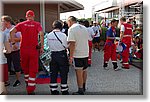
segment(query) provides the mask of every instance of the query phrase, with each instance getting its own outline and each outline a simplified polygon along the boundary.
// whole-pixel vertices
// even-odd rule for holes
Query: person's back
[[[56,30],[54,30],[47,35],[48,40],[47,38],[48,42],[49,48],[51,51],[60,51],[65,50],[63,46],[62,45],[63,44],[67,49],[67,38],[66,34]],[[56,34],[58,37],[62,42],[62,44],[60,42],[56,37],[55,35]],[[55,32],[55,34],[53,33]]]
[[[100,30],[98,26],[92,26],[92,28],[95,34],[95,37],[100,37],[100,31],[98,30]]]
[[[22,36],[21,47],[22,48],[29,48],[34,47],[35,49],[38,44],[38,33],[40,30],[39,26],[41,26],[40,23],[32,20],[28,20],[20,23],[16,26],[17,30],[21,31]]]
[[[86,89],[86,85],[87,71],[86,69],[88,68],[88,64],[89,50],[88,39],[89,41],[89,35],[86,27],[82,25],[78,24],[77,25],[77,21],[76,17],[72,16],[71,15],[68,19],[68,26],[70,27],[68,31],[68,41],[70,52],[69,64],[72,65],[73,59],[74,61],[74,66],[76,73],[78,89],[78,91],[76,92],[71,93],[74,95],[84,95],[84,93]]]
[[[75,39],[76,44],[74,45],[76,45],[75,50],[74,57],[80,58],[81,57],[88,57],[88,54],[89,50],[88,45],[89,35],[87,30],[86,27],[82,26],[84,25],[77,24],[73,24],[69,29],[69,32],[74,32],[72,33]]]
[[[32,10],[28,10],[26,13],[26,17],[27,21],[22,22],[16,25],[10,32],[10,33],[12,44],[15,44],[14,34],[18,31],[21,32],[22,35],[20,51],[21,59],[21,65],[24,72],[25,77],[25,81],[27,85],[27,92],[29,95],[33,95],[35,94],[34,91],[36,87],[36,75],[38,71],[38,65],[39,54],[41,55],[43,53],[44,49],[44,34],[41,26],[39,22],[34,21],[35,15],[33,11]],[[39,38],[40,46],[38,43],[38,34],[40,35],[40,40]]]
[[[89,41],[92,41],[95,34],[92,28],[90,27],[88,27],[87,30],[89,34]]]

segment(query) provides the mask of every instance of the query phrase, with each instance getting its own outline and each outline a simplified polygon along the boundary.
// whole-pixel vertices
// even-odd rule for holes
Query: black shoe
[[[84,95],[84,92],[77,91],[77,92],[72,93],[72,95]]]
[[[88,64],[88,67],[91,67],[91,64]]]
[[[62,95],[69,95],[69,92],[67,91],[62,91]]]
[[[54,95],[59,95],[59,91],[55,90],[56,91],[51,91],[51,94]]]
[[[15,75],[16,73],[14,71],[10,71],[10,75]]]
[[[9,86],[11,84],[9,82],[5,82],[5,86]]]
[[[13,83],[13,87],[19,86],[21,84],[19,80],[16,80],[14,84]]]
[[[33,93],[28,93],[28,95],[35,95],[35,92],[31,92]]]

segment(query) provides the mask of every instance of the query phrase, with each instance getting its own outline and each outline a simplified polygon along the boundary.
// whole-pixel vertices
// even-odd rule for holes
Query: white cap
[[[95,21],[93,21],[93,23],[98,23]]]

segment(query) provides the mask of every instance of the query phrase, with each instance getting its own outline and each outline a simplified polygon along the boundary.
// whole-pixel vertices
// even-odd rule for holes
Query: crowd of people
[[[63,23],[61,20],[54,21],[52,25],[53,29],[47,36],[47,44],[51,52],[50,70],[51,79],[50,86],[50,90],[52,95],[58,95],[60,94],[58,89],[57,78],[59,72],[61,77],[61,82],[60,86],[62,95],[69,95],[68,79],[69,67],[73,65],[76,73],[78,91],[71,94],[76,95],[84,95],[86,90],[87,72],[87,68],[92,65],[92,51],[96,50],[100,51],[100,37],[102,33],[101,27],[107,27],[106,35],[106,39],[103,51],[104,51],[104,61],[103,65],[104,69],[108,70],[108,61],[111,59],[113,65],[113,69],[116,71],[121,70],[117,63],[117,51],[121,57],[118,58],[122,60],[122,68],[126,69],[130,69],[129,62],[130,55],[135,56],[142,59],[143,53],[142,40],[139,35],[134,32],[135,27],[130,22],[126,22],[126,18],[122,17],[120,20],[121,25],[120,28],[120,38],[116,40],[116,33],[117,33],[116,29],[118,26],[118,20],[113,19],[108,23],[105,17],[101,23],[95,22],[91,25],[88,20],[78,21],[76,17],[70,16],[67,21]],[[2,16],[1,21],[1,31],[0,38],[2,38],[1,42],[0,42],[2,46],[0,50],[2,54],[1,53],[0,63],[3,67],[0,69],[2,73],[0,83],[3,87],[1,93],[2,94],[7,94],[6,86],[10,85],[9,84],[8,77],[8,71],[10,75],[12,72],[12,64],[15,71],[16,79],[12,87],[18,87],[21,83],[20,78],[20,74],[24,72],[24,79],[26,83],[26,90],[29,95],[34,95],[36,86],[36,76],[38,72],[38,61],[39,57],[44,51],[44,35],[41,24],[38,22],[34,21],[35,16],[33,10],[26,11],[26,21],[22,20],[14,24],[10,16]],[[40,34],[40,40],[37,39]],[[136,23],[135,21],[132,22]]]

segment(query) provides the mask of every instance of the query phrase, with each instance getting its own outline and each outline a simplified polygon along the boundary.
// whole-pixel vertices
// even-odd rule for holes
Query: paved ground
[[[92,61],[93,62],[92,67],[91,66],[88,70],[88,74],[87,87],[86,94],[98,94],[102,95],[121,94],[137,94],[135,95],[141,94],[143,93],[142,86],[142,70],[139,69],[133,66],[131,66],[131,69],[127,70],[123,70],[115,71],[112,69],[112,65],[110,61],[109,66],[110,70],[104,70],[102,66],[103,60],[103,53],[102,51],[100,52],[93,52]],[[9,76],[11,85],[9,86],[8,87],[8,93],[11,94],[18,94],[16,95],[26,94],[25,85],[26,84],[22,81],[22,84],[19,86],[15,88],[12,87],[12,85],[15,79],[15,76]],[[73,68],[70,68],[69,77],[69,82],[70,93],[77,91],[75,73]],[[36,94],[44,94],[49,95],[50,93],[48,84],[44,84],[46,85],[37,85],[36,91]],[[23,74],[20,79],[23,80]],[[120,63],[119,66],[121,66]]]

